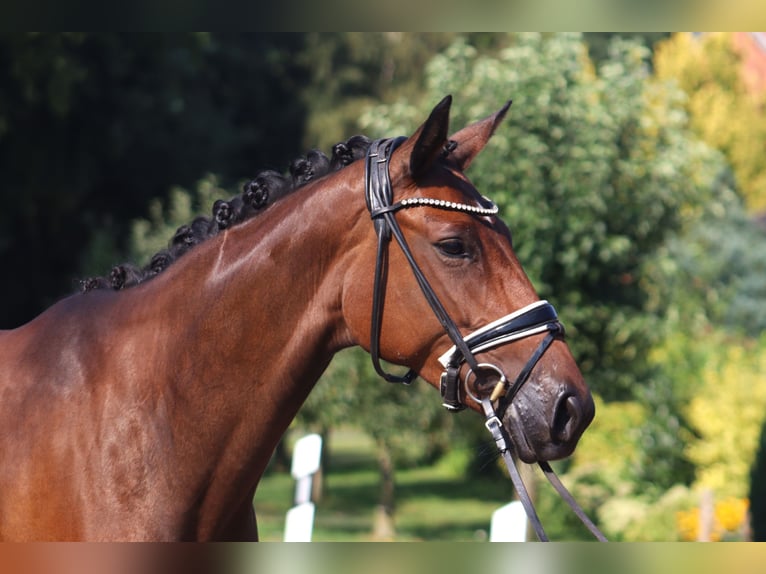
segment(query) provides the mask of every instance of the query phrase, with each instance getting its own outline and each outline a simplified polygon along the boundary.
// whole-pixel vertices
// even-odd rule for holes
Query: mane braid
[[[356,135],[332,147],[332,159],[317,149],[311,150],[304,156],[290,162],[287,177],[273,170],[263,170],[242,186],[242,193],[227,200],[217,200],[213,203],[211,216],[198,216],[191,223],[180,226],[168,243],[168,247],[154,254],[143,268],[127,263],[116,265],[106,277],[98,276],[84,279],[79,282],[80,291],[84,293],[102,289],[121,290],[147,281],[161,273],[193,247],[209,238],[262,212],[270,205],[308,183],[332,172],[339,170],[364,157],[372,141],[364,135]]]

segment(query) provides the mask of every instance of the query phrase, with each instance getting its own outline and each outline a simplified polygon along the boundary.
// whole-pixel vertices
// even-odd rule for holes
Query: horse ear
[[[457,143],[457,146],[450,154],[451,159],[457,163],[462,170],[466,170],[472,161],[484,147],[498,126],[505,116],[513,101],[509,100],[499,111],[481,120],[462,129],[449,138]]]
[[[442,150],[447,141],[449,125],[449,114],[453,96],[448,95],[435,106],[428,118],[409,139],[407,143],[411,145],[409,164],[410,175],[416,179],[427,171]]]

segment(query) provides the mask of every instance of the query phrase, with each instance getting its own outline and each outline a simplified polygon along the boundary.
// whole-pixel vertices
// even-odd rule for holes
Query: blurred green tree
[[[374,371],[369,355],[357,347],[340,352],[333,360],[330,366],[317,384],[299,413],[296,424],[326,432],[343,425],[352,425],[361,429],[374,440],[380,475],[380,493],[376,525],[378,538],[391,537],[395,531],[395,468],[432,462],[450,446],[463,446],[467,440],[454,423],[454,419],[441,406],[437,391],[422,381],[418,381],[409,386],[384,382]],[[331,462],[327,471],[332,471]]]
[[[680,232],[670,237],[647,268],[648,309],[663,315],[662,328],[658,330],[660,338],[648,358],[656,373],[642,391],[641,399],[652,414],[643,430],[645,443],[640,474],[645,490],[664,490],[676,483],[689,485],[708,471],[709,462],[691,454],[688,444],[698,444],[702,436],[707,449],[727,449],[725,433],[711,432],[706,426],[715,424],[714,419],[700,421],[698,405],[708,393],[704,384],[710,370],[729,361],[729,355],[744,341],[759,337],[766,325],[764,311],[766,299],[766,261],[763,249],[757,248],[766,241],[765,233],[747,214],[741,198],[735,191],[730,173],[723,172],[715,184],[716,193],[704,206],[698,219]],[[736,400],[737,385],[731,382],[731,400]],[[742,421],[737,426],[746,433],[747,423]]]
[[[697,435],[687,446],[690,459],[694,462],[697,469],[695,484],[713,490],[717,497],[747,497],[749,488],[749,474],[756,455],[760,430],[766,416],[766,385],[762,384],[766,366],[766,348],[763,342],[750,341],[738,342],[730,341],[707,362],[702,372],[701,388],[689,404],[689,416]],[[712,336],[708,344],[712,346],[719,340]]]
[[[418,95],[424,88],[422,71],[427,62],[455,38],[456,33],[401,33],[397,32],[379,33],[324,32],[306,34],[305,49],[301,57],[310,75],[304,94],[306,108],[309,110],[304,138],[305,146],[325,149],[357,132],[359,115],[368,107],[376,103],[409,99]]]

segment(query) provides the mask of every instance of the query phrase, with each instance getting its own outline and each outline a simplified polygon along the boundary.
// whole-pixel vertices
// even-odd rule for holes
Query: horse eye
[[[469,257],[464,243],[461,239],[455,238],[448,239],[438,242],[436,246],[446,256],[454,258],[465,257]]]

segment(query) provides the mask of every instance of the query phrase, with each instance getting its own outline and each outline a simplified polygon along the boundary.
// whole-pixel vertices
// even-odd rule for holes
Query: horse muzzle
[[[560,345],[551,355],[549,351],[554,342],[564,340],[564,330],[552,305],[545,301],[537,301],[470,334],[438,359],[444,367],[440,385],[444,407],[453,412],[464,409],[468,398],[482,405],[487,416],[496,416],[511,438],[519,457],[526,462],[545,461],[566,457],[572,453],[581,435],[593,419],[595,411],[593,400],[565,345]],[[511,383],[502,368],[493,363],[478,363],[474,355],[521,340],[530,338],[537,335],[545,335]],[[548,373],[544,365],[538,366],[546,353],[548,360],[542,363],[571,364],[575,372],[564,378]],[[472,365],[463,378],[466,397],[461,396],[461,370],[465,362]],[[566,356],[560,355],[566,349]]]
[[[551,401],[546,401],[543,397],[528,393],[521,393],[507,410],[501,420],[513,443],[515,452],[520,459],[527,463],[556,460],[570,456],[575,449],[580,438],[595,416],[595,406],[590,393],[575,392],[568,387],[562,391]],[[546,407],[551,403],[551,408]]]

